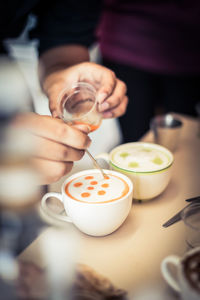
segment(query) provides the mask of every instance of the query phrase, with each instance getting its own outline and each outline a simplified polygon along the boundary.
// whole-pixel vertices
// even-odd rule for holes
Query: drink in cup
[[[173,161],[173,155],[169,150],[162,146],[151,143],[138,142],[134,142],[121,145],[115,148],[109,153],[103,153],[96,156],[96,159],[103,159],[108,163],[108,167],[112,169],[122,173],[128,176],[132,181],[134,185],[133,198],[140,200],[146,200],[151,199],[155,197],[165,190],[170,180],[171,176],[171,172]]]
[[[132,203],[132,199],[133,185],[130,179],[124,175],[114,171],[104,170],[106,176],[102,178],[101,173],[96,170],[87,170],[75,174],[69,177],[63,184],[61,193],[48,193],[43,196],[41,204],[41,210],[49,216],[57,220],[71,222],[83,232],[90,235],[97,236],[103,236],[111,233],[121,226],[127,217],[130,211]],[[47,199],[50,197],[54,197],[60,200],[64,205],[65,211],[67,216],[60,215],[53,212],[48,208]]]

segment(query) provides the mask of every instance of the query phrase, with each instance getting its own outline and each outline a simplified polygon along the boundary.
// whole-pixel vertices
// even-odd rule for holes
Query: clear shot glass
[[[58,99],[58,104],[59,114],[60,118],[64,120],[67,124],[83,124],[89,127],[91,132],[95,130],[100,126],[102,118],[101,114],[98,110],[98,106],[96,98],[96,89],[90,84],[86,82],[78,82],[71,87],[63,90],[60,95]]]

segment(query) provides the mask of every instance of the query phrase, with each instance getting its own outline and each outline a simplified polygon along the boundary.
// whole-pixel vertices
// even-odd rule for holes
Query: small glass
[[[102,114],[98,110],[98,105],[96,97],[96,90],[93,85],[86,82],[79,82],[75,84],[70,88],[67,88],[62,91],[58,99],[58,105],[59,115],[62,120],[70,125],[87,125],[90,132],[92,132],[99,128],[102,120]],[[103,179],[105,175],[102,169],[97,162],[90,152],[86,148],[86,152],[92,161],[94,165],[101,172]]]
[[[185,225],[186,235],[185,237],[187,245],[190,247],[188,248],[193,248],[199,246],[200,246],[200,203],[196,203],[187,207],[182,211],[181,216],[182,219]]]
[[[90,128],[90,132],[94,131],[100,126],[102,118],[101,114],[98,110],[98,106],[96,98],[96,89],[90,84],[86,82],[78,82],[70,88],[67,88],[62,91],[59,97],[58,102],[59,115],[61,119],[62,119],[69,124],[82,124],[86,125]]]

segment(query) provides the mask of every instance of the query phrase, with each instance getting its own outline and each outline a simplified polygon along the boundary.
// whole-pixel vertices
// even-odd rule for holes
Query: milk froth
[[[102,180],[102,176],[99,172],[94,174],[84,175],[80,176],[73,179],[65,186],[65,192],[68,196],[77,201],[91,203],[103,203],[112,202],[120,199],[126,195],[129,191],[129,187],[125,180],[118,176],[109,174]]]
[[[159,149],[155,148],[149,144],[150,145],[142,145],[136,144],[138,145],[125,145],[124,147],[116,149],[117,150],[113,153],[111,158],[113,163],[121,168],[132,171],[139,172],[150,172],[160,170],[165,168],[169,165],[171,161],[169,156],[163,151]]]

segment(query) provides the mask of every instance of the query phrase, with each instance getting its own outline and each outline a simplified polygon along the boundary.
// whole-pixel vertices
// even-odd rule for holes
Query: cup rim
[[[133,183],[127,176],[119,172],[113,170],[103,169],[104,173],[107,174],[117,174],[117,176],[122,178],[125,180],[129,187],[129,189],[128,193],[121,198],[119,199],[108,202],[95,202],[79,201],[72,198],[66,195],[65,191],[65,187],[68,182],[77,177],[77,175],[80,176],[84,174],[86,175],[92,173],[99,173],[100,171],[96,169],[87,169],[89,170],[85,170],[78,172],[77,172],[68,177],[63,183],[61,189],[62,195],[64,195],[72,201],[84,205],[88,204],[91,205],[103,206],[101,205],[111,205],[115,203],[120,202],[124,200],[129,197],[132,193],[134,188]]]
[[[198,252],[200,252],[200,246],[198,246],[194,248],[187,251],[181,258],[181,262],[182,262],[189,257],[194,254]]]
[[[84,86],[88,88],[93,92],[95,93],[95,99],[94,103],[89,111],[82,116],[81,119],[86,117],[94,108],[97,104],[96,92],[97,92],[96,88],[91,84],[87,82],[81,81],[80,81],[75,83],[71,86],[68,86],[62,90],[59,94],[57,99],[58,107],[60,107],[62,96],[66,91],[68,91],[75,89],[75,88],[81,86],[79,87]],[[75,92],[71,91],[67,97],[66,100],[67,101],[74,93]],[[68,121],[72,121],[72,122],[80,119],[78,116],[77,118],[73,118],[70,120]],[[59,117],[64,120],[63,116],[59,110]],[[63,105],[62,106],[63,108]]]
[[[177,117],[170,113],[166,113],[168,114],[161,114],[156,116],[150,120],[150,128],[154,128],[156,127],[164,129],[174,129],[181,128],[183,125],[183,121],[178,117]],[[169,119],[169,124],[172,120],[176,122],[176,125],[172,127],[171,126],[163,125],[162,126],[162,122],[166,122],[167,119]]]
[[[146,142],[129,142],[131,143],[126,143],[118,146],[113,149],[110,153],[109,155],[110,159],[110,164],[121,171],[124,171],[128,173],[139,174],[151,174],[160,173],[166,170],[171,167],[174,161],[174,157],[172,153],[172,152],[163,146],[154,143]],[[158,148],[164,152],[167,152],[170,158],[170,162],[168,163],[166,167],[162,168],[152,171],[139,171],[131,170],[124,168],[120,167],[112,161],[111,157],[116,150],[117,152],[117,149],[122,148],[126,145],[132,145],[130,144],[137,145],[142,145],[154,148]]]

